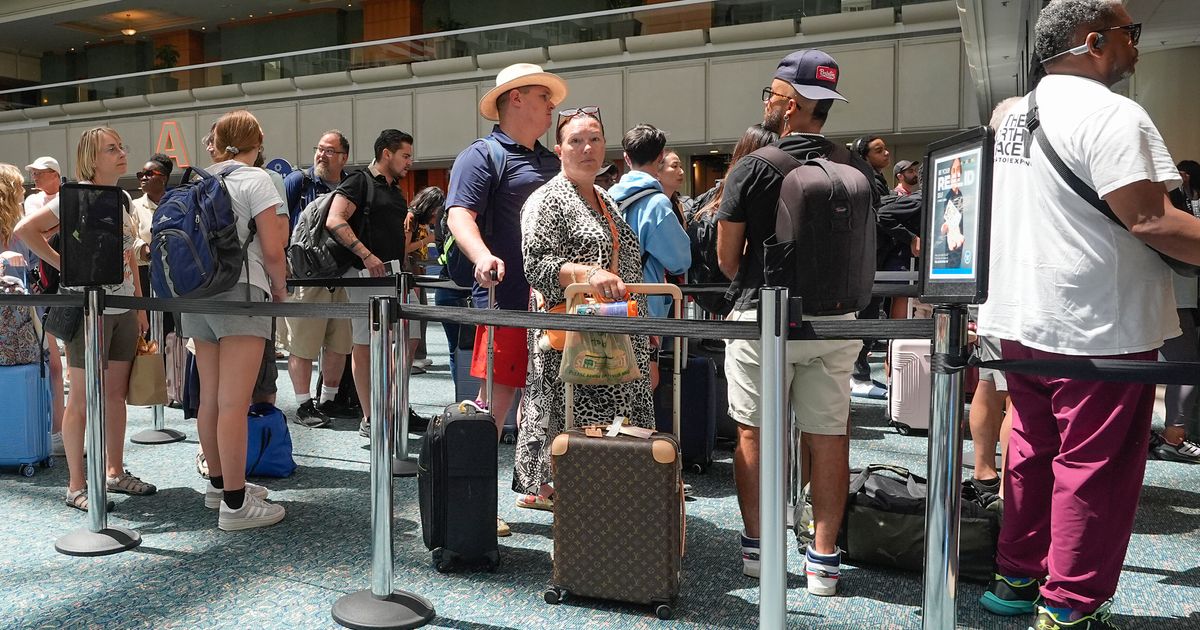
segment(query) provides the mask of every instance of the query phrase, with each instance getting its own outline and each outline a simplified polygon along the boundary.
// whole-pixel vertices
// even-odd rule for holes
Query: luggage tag
[[[656,431],[651,429],[634,426],[628,426],[624,424],[629,418],[621,416],[614,416],[612,423],[610,424],[606,433],[606,437],[614,437],[618,435],[624,435],[644,439],[650,438]]]

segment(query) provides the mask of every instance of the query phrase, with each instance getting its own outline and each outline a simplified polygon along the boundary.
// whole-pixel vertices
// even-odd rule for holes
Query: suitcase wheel
[[[672,618],[673,614],[673,610],[671,606],[666,604],[661,604],[656,607],[655,612],[656,616],[661,620],[668,620]]]
[[[449,572],[452,567],[452,562],[443,556],[442,549],[437,549],[432,552],[431,557],[433,566],[438,572],[445,573]]]
[[[706,472],[706,466],[696,463],[688,464],[687,471],[696,474],[702,474]]]
[[[512,445],[516,443],[516,433],[512,432],[505,431],[502,436],[501,442],[505,444]]]
[[[23,464],[20,468],[20,474],[25,477],[33,477],[35,473],[35,467],[31,464]]]
[[[50,457],[42,462],[42,466],[45,468],[52,468],[54,465],[54,458]]]
[[[907,436],[911,434],[911,426],[901,423],[893,423],[893,426],[899,435]]]
[[[543,593],[544,600],[547,604],[556,605],[560,603],[566,593],[561,589],[554,587],[550,587]]]

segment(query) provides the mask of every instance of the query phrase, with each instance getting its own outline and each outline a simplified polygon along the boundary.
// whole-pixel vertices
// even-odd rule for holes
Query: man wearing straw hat
[[[500,70],[494,87],[481,98],[478,109],[485,119],[498,121],[489,135],[474,142],[457,156],[451,171],[447,198],[448,224],[458,246],[474,265],[473,305],[487,308],[487,288],[494,286],[498,309],[527,310],[530,290],[522,265],[520,216],[523,203],[532,192],[561,171],[559,158],[538,140],[549,130],[555,108],[568,95],[565,81],[533,64],[517,63]],[[528,349],[525,329],[497,327],[494,336],[494,376],[493,399],[486,402],[497,423],[498,438],[518,390],[525,386]],[[486,330],[481,325],[477,330],[470,374],[482,380],[486,375]],[[508,525],[498,519],[497,535],[509,536]],[[503,160],[493,159],[497,145],[502,150]]]

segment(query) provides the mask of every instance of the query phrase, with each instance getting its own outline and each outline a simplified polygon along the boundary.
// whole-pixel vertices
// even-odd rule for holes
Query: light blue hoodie
[[[632,170],[623,175],[620,181],[608,191],[619,206],[623,201],[644,190],[651,188],[659,192],[637,199],[624,213],[624,218],[637,235],[640,245],[645,283],[664,283],[666,273],[682,274],[690,267],[691,261],[690,241],[684,228],[680,223],[669,199],[662,191],[661,185],[656,178],[642,171]],[[666,317],[670,311],[670,299],[666,297],[654,297],[647,300],[649,315],[656,317]]]

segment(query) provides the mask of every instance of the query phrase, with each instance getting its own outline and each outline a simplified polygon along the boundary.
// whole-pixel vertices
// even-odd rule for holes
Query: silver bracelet
[[[585,276],[585,282],[590,284],[593,277],[596,273],[602,270],[599,266],[593,266],[588,272]]]

